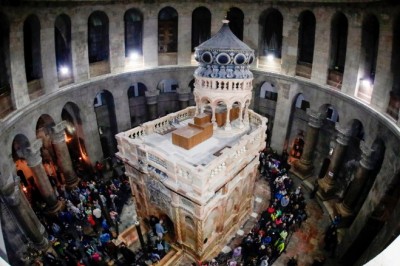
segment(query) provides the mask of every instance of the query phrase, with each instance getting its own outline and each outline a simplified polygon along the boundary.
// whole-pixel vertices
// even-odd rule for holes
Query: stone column
[[[75,83],[81,82],[89,79],[89,70],[88,47],[88,23],[87,19],[90,15],[78,10],[71,18],[71,48],[72,62],[73,66],[72,69]]]
[[[350,96],[354,96],[355,92],[358,82],[359,77],[358,73],[360,62],[361,39],[361,35],[362,30],[361,25],[360,16],[354,15],[349,21],[348,33],[346,53],[345,68],[344,67],[343,82],[341,91]]]
[[[56,61],[55,46],[54,18],[47,18],[45,24],[41,26],[40,33],[41,56],[42,68],[43,88],[46,93],[49,93],[58,90],[58,78]]]
[[[191,12],[186,11],[186,7],[184,10],[180,10],[179,14],[178,25],[178,65],[190,65],[191,61],[191,37],[192,29],[191,31],[192,20],[192,16]]]
[[[9,183],[2,187],[0,192],[3,199],[8,208],[12,213],[19,227],[34,245],[37,249],[44,250],[48,248],[48,242],[44,226],[41,224],[26,198],[21,192],[19,188],[19,178],[17,177],[14,182]]]
[[[227,108],[226,121],[224,129],[227,131],[230,131],[232,129],[230,121],[230,114],[231,108],[230,106],[228,107]]]
[[[124,19],[122,15],[124,11],[122,8],[114,6],[112,11],[117,12],[109,16],[110,19],[109,24],[109,41],[110,61],[110,67],[111,73],[119,73],[124,70],[125,60],[125,45],[124,38],[125,40],[124,31],[125,28],[124,23]]]
[[[317,8],[314,13],[316,17],[315,43],[314,49],[313,62],[312,72],[311,76],[311,80],[319,84],[326,84],[327,80],[328,71],[329,63],[329,59],[330,51],[329,53],[330,33],[330,20],[326,19],[327,17],[331,17],[332,13],[331,15],[325,8]]]
[[[391,68],[389,67],[389,63],[392,59],[392,53],[393,31],[392,27],[393,23],[389,16],[382,14],[382,17],[380,25],[379,35],[378,52],[377,57],[375,78],[374,83],[374,87],[371,98],[371,105],[380,112],[385,113],[387,109],[390,97],[390,92],[393,86],[393,76]]]
[[[324,177],[318,181],[318,194],[321,200],[326,200],[330,199],[335,195],[336,189],[335,179],[341,168],[343,161],[349,142],[351,133],[351,129],[342,128],[337,122],[335,127],[338,132],[336,140],[336,145],[333,152],[328,170]]]
[[[344,198],[342,202],[336,204],[336,209],[338,213],[343,217],[342,221],[345,226],[350,226],[353,217],[359,210],[355,209],[360,201],[360,198],[363,199],[362,193],[367,180],[370,176],[372,171],[374,168],[374,163],[372,156],[374,151],[370,148],[366,146],[363,141],[360,146],[362,153],[362,157],[359,163],[359,165],[354,175],[354,179],[349,185],[345,193]]]
[[[187,108],[189,105],[189,99],[190,93],[185,90],[178,89],[177,91],[178,95],[179,106],[181,110]]]
[[[198,220],[197,223],[197,242],[197,253],[200,258],[203,253],[203,241],[204,243],[203,236],[203,222],[202,220]]]
[[[308,109],[307,112],[309,119],[308,125],[305,138],[305,143],[302,156],[299,160],[295,162],[293,171],[299,178],[304,179],[312,175],[314,166],[313,165],[313,157],[317,142],[319,133],[319,130],[322,125],[323,119],[323,115],[315,110]]]
[[[149,121],[158,118],[158,98],[159,92],[158,90],[156,91],[147,91],[145,92],[146,96],[146,101],[148,108],[148,115]]]
[[[211,121],[213,125],[213,129],[216,130],[218,127],[216,120],[216,106],[212,105],[211,108],[212,106],[212,116]]]
[[[23,32],[23,27],[22,23],[17,22],[13,22],[10,26],[10,79],[12,104],[15,109],[19,109],[25,106],[30,102],[27,84],[25,69],[24,49]]]
[[[178,243],[182,243],[182,229],[180,216],[179,207],[177,206],[173,206],[174,212],[175,210],[176,226],[176,233],[177,241]]]
[[[57,160],[57,164],[64,176],[66,187],[70,189],[75,187],[79,184],[79,180],[74,170],[67,145],[65,139],[65,128],[67,122],[63,121],[52,127],[52,143],[56,154]]]
[[[24,150],[24,155],[28,163],[28,165],[31,169],[33,173],[33,177],[36,185],[42,197],[46,203],[47,210],[52,213],[57,211],[61,208],[61,204],[57,199],[56,195],[51,185],[42,163],[42,159],[40,153],[40,149],[42,145],[42,139],[37,139],[31,143],[31,146]]]
[[[154,66],[158,66],[158,33],[157,35],[158,30],[157,25],[158,27],[158,14],[155,9],[150,11],[146,13],[143,22],[143,49],[144,65],[149,67]]]

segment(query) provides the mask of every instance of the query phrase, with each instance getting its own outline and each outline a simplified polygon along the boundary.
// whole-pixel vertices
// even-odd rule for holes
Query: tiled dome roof
[[[252,78],[252,74],[249,70],[249,66],[254,60],[254,50],[247,45],[235,36],[230,29],[228,24],[229,20],[224,20],[223,25],[216,35],[211,38],[197,47],[195,49],[195,58],[199,63],[199,67],[195,70],[195,75],[203,77],[237,79],[241,79]]]

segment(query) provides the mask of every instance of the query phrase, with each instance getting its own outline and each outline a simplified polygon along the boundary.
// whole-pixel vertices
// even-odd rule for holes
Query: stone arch
[[[298,38],[298,51],[297,58],[296,75],[300,76],[311,79],[312,66],[313,62],[315,41],[316,20],[315,16],[311,10],[306,10],[301,12],[298,19],[299,23]]]
[[[117,145],[116,140],[114,136],[118,133],[114,99],[112,93],[107,90],[102,90],[96,94],[96,97],[94,98],[93,105],[96,115],[98,130],[102,148],[104,158],[107,158],[114,154],[117,150]]]
[[[0,118],[3,118],[13,110],[13,106],[11,94],[11,83],[10,58],[10,27],[9,23],[8,18],[4,13],[0,12],[0,36],[2,36],[0,40],[0,100],[2,103],[0,106]]]
[[[369,103],[373,92],[373,86],[375,77],[377,58],[379,42],[379,22],[375,15],[369,14],[364,17],[362,25],[361,47],[360,56],[360,61],[358,75],[358,86],[355,92],[355,96]]]
[[[62,120],[66,122],[65,135],[66,133],[66,141],[70,157],[73,165],[75,169],[82,167],[85,169],[89,169],[91,164],[90,159],[88,156],[85,143],[85,138],[84,134],[80,108],[75,103],[71,102],[67,102],[63,107],[60,115]]]
[[[216,234],[220,232],[219,229],[220,220],[219,222],[220,216],[220,212],[218,207],[216,207],[210,211],[205,220],[204,227],[203,225],[204,230],[203,237],[205,239],[210,239],[214,233],[215,234]]]
[[[211,13],[209,9],[203,6],[200,6],[193,10],[192,15],[192,20],[191,43],[191,48],[192,52],[194,51],[195,47],[196,47],[211,37]]]
[[[60,85],[65,85],[73,82],[72,68],[71,37],[71,20],[69,16],[65,14],[61,14],[56,17],[54,25],[55,37],[55,42],[56,64],[58,76],[58,81],[63,83]]]
[[[25,19],[23,28],[24,44],[24,49],[25,69],[26,77],[28,85],[29,96],[31,100],[36,98],[42,94],[42,87],[41,80],[43,76],[42,73],[41,48],[41,40],[40,35],[41,27],[39,19],[36,15],[31,14]]]
[[[393,118],[397,121],[399,119],[400,101],[400,77],[397,73],[397,71],[400,67],[400,52],[398,48],[400,45],[400,13],[393,19],[392,32],[392,37],[391,62],[390,68],[391,70],[391,78],[393,79],[393,83],[392,87],[390,91],[390,98],[386,112]]]
[[[331,22],[330,45],[329,69],[328,80],[327,84],[340,89],[342,84],[344,70],[346,57],[347,44],[348,24],[348,20],[346,16],[341,12],[336,12],[332,18]]]
[[[161,9],[158,14],[158,50],[159,54],[162,53],[176,53],[178,48],[178,13],[175,8],[168,6]]]
[[[283,17],[280,11],[274,8],[269,8],[261,13],[259,20],[259,31],[260,35],[259,42],[259,56],[272,56],[275,58],[281,58],[282,45],[282,41],[283,35],[282,36],[283,24]]]
[[[237,38],[243,41],[244,18],[244,14],[242,10],[236,7],[230,7],[228,11],[227,10],[227,15],[226,17],[228,21],[229,19],[229,26],[231,30],[235,35]]]
[[[146,93],[147,89],[146,85],[140,82],[134,82],[129,88],[127,92],[128,96],[130,114],[131,122],[131,127],[135,127],[147,121],[148,121],[147,107],[146,100],[145,91]]]
[[[167,78],[162,80],[158,83],[157,88],[160,92],[159,96],[158,97],[158,115],[163,116],[167,114],[175,112],[179,110],[179,105],[178,96],[177,92],[179,88],[179,82],[175,79],[171,78]]]
[[[91,13],[88,19],[88,49],[90,72],[90,76],[93,77],[108,73],[110,72],[109,55],[109,19],[105,12],[97,10]]]
[[[143,15],[141,11],[135,8],[131,8],[126,11],[124,15],[124,24],[125,32],[124,30],[125,42],[125,56],[131,60],[137,60],[137,56],[142,56],[143,52],[143,46],[142,48],[143,38]]]

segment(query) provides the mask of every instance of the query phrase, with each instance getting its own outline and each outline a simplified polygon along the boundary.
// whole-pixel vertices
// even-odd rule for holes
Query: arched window
[[[72,75],[72,65],[71,42],[71,20],[67,15],[63,14],[57,17],[55,23],[55,42],[56,64],[59,82],[63,80],[71,79]],[[62,86],[72,82],[72,80],[68,80],[70,81],[62,84]]]
[[[378,51],[379,33],[379,23],[376,17],[372,15],[365,17],[363,22],[362,29],[361,49],[359,71],[359,84],[356,96],[365,101],[369,103],[370,102],[373,89],[373,85],[375,76],[377,55]]]
[[[243,40],[244,19],[244,13],[240,9],[235,7],[231,7],[227,13],[227,20],[229,20],[229,26],[231,30],[235,35],[237,37],[241,40]]]
[[[4,104],[1,104],[0,109],[0,118],[5,116],[12,111],[11,91],[10,80],[9,58],[10,50],[9,52],[10,35],[10,31],[9,24],[4,14],[0,13],[0,37],[1,35],[0,42],[0,101]]]
[[[93,63],[101,61],[108,60],[109,56],[109,21],[107,16],[104,12],[100,11],[94,11],[90,16],[88,22],[88,41],[89,59],[89,63]]]
[[[346,55],[347,45],[348,23],[346,16],[342,13],[337,13],[332,20],[331,25],[331,39],[330,62],[330,69],[343,73],[344,71]]]
[[[209,39],[211,35],[211,13],[207,8],[203,7],[198,7],[193,11],[192,16],[192,51],[200,44]]]
[[[178,32],[178,13],[174,8],[170,7],[166,7],[159,11],[158,20],[158,33],[159,53],[164,53],[177,52]]]
[[[139,10],[135,9],[130,9],[125,12],[124,18],[125,26],[125,57],[134,57],[137,55],[142,55],[142,50],[143,28],[143,18],[142,14]]]
[[[24,33],[24,49],[25,63],[26,77],[28,82],[42,78],[41,50],[40,35],[40,23],[38,18],[34,15],[31,15],[25,20],[23,29]]]
[[[265,11],[264,11],[260,18],[261,33],[260,54],[262,56],[266,56],[270,55],[276,58],[281,58],[282,41],[283,19],[282,15],[278,10],[274,9],[270,9]]]
[[[298,45],[298,63],[305,63],[312,64],[314,51],[315,35],[316,20],[314,14],[309,11],[305,11],[300,14],[299,21],[300,22],[298,38],[299,38]]]

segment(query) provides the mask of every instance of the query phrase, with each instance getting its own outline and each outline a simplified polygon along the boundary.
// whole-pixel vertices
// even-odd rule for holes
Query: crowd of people
[[[271,193],[271,197],[269,207],[261,213],[261,217],[250,232],[243,238],[240,246],[234,248],[232,252],[228,254],[228,257],[222,254],[214,259],[202,264],[209,266],[223,265],[236,266],[240,265],[253,266],[266,266],[271,265],[284,251],[293,232],[298,229],[307,218],[307,214],[305,210],[306,204],[301,186],[295,186],[292,178],[287,175],[290,166],[287,162],[287,154],[285,153],[281,156],[266,150],[260,154],[260,175],[269,182]]]
[[[54,188],[63,207],[58,213],[48,213],[40,199],[34,199],[34,209],[39,219],[47,231],[49,243],[52,247],[32,261],[32,265],[64,265],[70,266],[108,265],[108,261],[113,261],[120,265],[131,265],[135,260],[136,254],[123,244],[116,247],[113,240],[119,235],[118,226],[120,222],[119,216],[125,203],[131,195],[129,181],[123,173],[123,171],[113,171],[113,175],[105,178],[100,163],[96,163],[95,171],[84,171],[77,169],[80,180],[79,185],[68,191],[63,185],[56,183]],[[122,167],[120,163],[114,161],[110,170]]]

